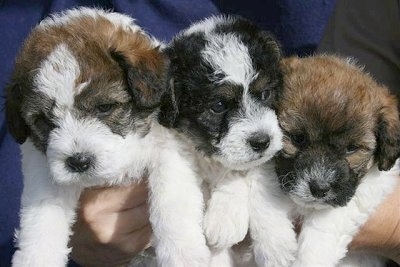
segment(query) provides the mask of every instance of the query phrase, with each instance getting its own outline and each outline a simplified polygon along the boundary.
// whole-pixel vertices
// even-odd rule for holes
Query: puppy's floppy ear
[[[168,90],[166,94],[162,97],[159,116],[158,117],[159,123],[165,127],[169,128],[174,126],[176,122],[179,113],[179,109],[178,105],[179,95],[177,91],[175,89],[175,82],[173,78],[170,78],[168,82]]]
[[[258,44],[261,45],[264,52],[261,56],[265,56],[264,61],[269,62],[277,62],[281,59],[282,55],[282,52],[281,47],[277,40],[272,34],[272,33],[265,31],[258,31],[257,36],[263,41]],[[271,57],[274,57],[272,61]]]
[[[136,103],[138,108],[151,109],[159,106],[161,98],[165,91],[165,77],[168,64],[168,60],[161,53],[157,47],[146,51],[147,55],[137,54],[133,51],[133,55],[129,55],[126,53],[112,49],[110,51],[111,56],[119,65],[123,71],[128,87],[130,93]]]
[[[6,95],[5,110],[7,126],[9,131],[16,141],[20,144],[24,143],[30,133],[30,130],[22,116],[22,104],[23,98],[22,85],[16,81],[12,81],[12,82],[6,89]]]
[[[400,155],[400,126],[399,113],[397,107],[397,102],[394,96],[387,94],[382,100],[382,105],[380,109],[379,114],[376,132],[377,140],[377,149],[375,153],[376,160],[378,164],[379,170],[389,170],[394,164],[396,160]]]

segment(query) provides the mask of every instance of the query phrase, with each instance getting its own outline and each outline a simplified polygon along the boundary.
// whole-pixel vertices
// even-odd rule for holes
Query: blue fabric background
[[[99,1],[87,0],[35,0],[31,1],[21,0],[0,0],[0,89],[2,94],[12,71],[14,59],[24,39],[32,28],[42,19],[50,13],[78,6],[94,6],[107,8],[133,16],[139,25],[158,38],[165,41],[169,41],[173,35],[193,22],[213,14],[224,13],[238,14],[252,20],[264,29],[272,31],[280,41],[286,54],[306,55],[313,52],[321,37],[322,32],[336,0],[310,0],[306,1],[290,0],[266,0],[262,1],[252,0],[158,0],[103,0]],[[19,149],[7,131],[4,119],[4,99],[0,97],[0,259],[0,267],[9,267],[14,248],[13,243],[14,228],[18,226],[18,214],[22,184]]]

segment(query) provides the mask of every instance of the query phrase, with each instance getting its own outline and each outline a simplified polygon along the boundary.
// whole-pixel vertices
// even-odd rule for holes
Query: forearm
[[[377,209],[373,215],[372,215],[353,240],[349,247],[350,250],[363,250],[372,251],[389,258],[400,264],[400,178],[399,182],[394,190],[387,198]]]

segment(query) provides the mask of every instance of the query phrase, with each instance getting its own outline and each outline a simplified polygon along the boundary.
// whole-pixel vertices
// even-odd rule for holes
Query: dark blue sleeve
[[[264,29],[273,32],[280,42],[285,55],[296,55],[303,56],[312,54],[320,40],[328,19],[334,7],[336,0],[309,0],[305,1],[291,0],[266,0],[262,1],[256,0],[232,0],[228,1],[216,0],[212,0],[221,12],[240,15],[253,21]]]
[[[14,229],[18,224],[18,214],[22,184],[20,165],[19,147],[7,132],[6,128],[4,111],[4,98],[0,97],[0,104],[0,142],[0,231],[0,266],[8,266],[13,252],[13,248],[12,243],[13,239]],[[41,18],[45,8],[43,3],[38,2],[37,5],[26,4],[25,1],[13,1],[13,3],[3,2],[0,11],[0,60],[1,64],[0,79],[0,86],[2,95],[13,66],[14,58],[21,44],[33,25]]]
[[[0,88],[2,96],[11,73],[16,55],[28,33],[38,22],[50,13],[59,11],[78,6],[102,7],[124,13],[135,18],[137,23],[147,31],[163,41],[169,41],[172,36],[195,21],[220,12],[241,15],[256,22],[259,26],[274,33],[280,41],[286,54],[306,54],[312,52],[319,40],[322,31],[335,0],[312,0],[308,1],[286,0],[269,0],[265,1],[249,0],[245,1],[239,0],[224,1],[220,0],[165,0],[161,1],[127,0],[38,0],[33,1],[19,0],[2,0],[0,4]],[[14,229],[18,226],[18,213],[22,188],[19,148],[7,131],[4,118],[4,99],[0,97],[0,225],[0,267],[6,267],[10,265],[11,256],[14,251],[13,244]]]

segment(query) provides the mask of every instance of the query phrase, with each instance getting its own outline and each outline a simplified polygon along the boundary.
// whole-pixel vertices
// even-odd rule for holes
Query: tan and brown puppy
[[[299,238],[299,249],[295,266],[334,266],[345,256],[349,242],[360,226],[365,222],[369,215],[382,200],[394,187],[397,177],[397,171],[389,171],[400,154],[400,124],[396,98],[390,94],[388,89],[378,84],[351,61],[332,56],[322,55],[303,59],[297,58],[288,58],[283,61],[284,85],[278,110],[278,116],[284,135],[283,149],[276,159],[276,168],[281,186],[293,202],[297,212],[304,216],[303,229]],[[372,266],[365,257],[362,266]]]

